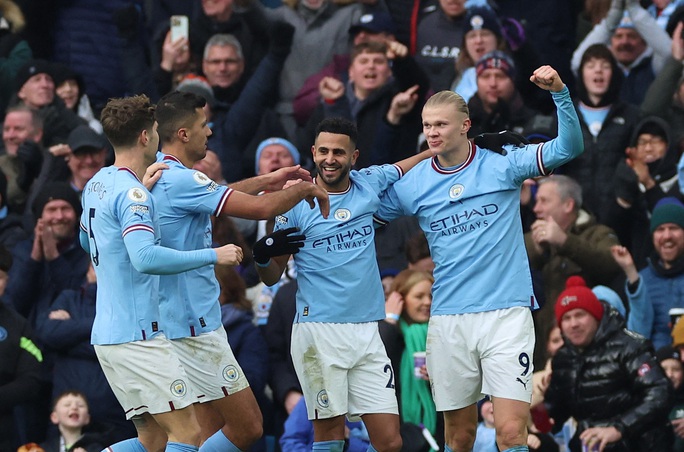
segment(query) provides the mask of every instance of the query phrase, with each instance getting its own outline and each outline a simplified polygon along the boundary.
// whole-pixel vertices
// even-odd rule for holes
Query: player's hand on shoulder
[[[256,242],[252,248],[252,252],[254,260],[257,264],[266,265],[271,258],[279,256],[295,254],[304,246],[305,235],[299,234],[300,228],[292,227],[293,228],[281,229],[265,236]]]
[[[554,92],[558,92],[562,90],[565,85],[564,84],[556,70],[550,66],[547,65],[537,68],[530,77],[530,81],[532,82],[542,89]]]
[[[518,147],[526,145],[530,143],[527,139],[518,133],[506,130],[494,133],[483,133],[476,136],[473,140],[478,147],[489,150],[502,155],[506,155],[507,151],[502,147],[505,145],[512,145]]]
[[[234,266],[240,264],[243,258],[243,252],[241,248],[233,244],[229,244],[215,249],[217,256],[217,265],[227,265]]]
[[[155,162],[147,168],[143,176],[143,184],[147,190],[151,190],[152,188],[160,178],[162,174],[162,171],[168,169],[168,165],[159,162]]]

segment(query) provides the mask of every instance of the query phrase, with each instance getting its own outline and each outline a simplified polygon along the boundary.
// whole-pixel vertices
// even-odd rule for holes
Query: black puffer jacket
[[[671,405],[671,387],[669,381],[656,359],[650,343],[645,338],[627,330],[623,319],[616,311],[604,303],[605,312],[592,343],[582,351],[567,341],[559,350],[552,361],[553,376],[544,401],[556,426],[561,426],[572,415],[578,422],[577,432],[571,443],[571,450],[581,450],[572,446],[585,428],[598,426],[613,426],[621,432],[623,437],[620,442],[609,445],[606,451],[670,451],[671,436],[667,426],[667,418]]]

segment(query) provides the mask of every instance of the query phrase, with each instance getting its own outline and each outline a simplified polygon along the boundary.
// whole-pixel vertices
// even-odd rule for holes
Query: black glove
[[[294,27],[288,23],[280,21],[277,21],[272,24],[270,32],[270,50],[274,55],[279,56],[286,57],[290,52],[295,31]]]
[[[37,178],[41,171],[43,160],[43,151],[38,143],[28,140],[18,146],[17,155],[22,164],[22,169],[17,181],[17,183],[22,190],[28,191],[33,181]]]
[[[506,155],[507,151],[501,146],[508,144],[516,146],[521,146],[531,143],[524,137],[517,133],[506,130],[504,130],[497,133],[484,133],[474,137],[474,143],[479,147],[493,151],[502,155]]]
[[[637,174],[632,168],[628,166],[623,158],[618,164],[613,177],[613,186],[616,197],[620,198],[632,206],[639,196],[639,182]]]
[[[299,231],[299,228],[295,227],[277,231],[265,236],[254,244],[252,251],[253,257],[255,262],[262,265],[266,265],[271,257],[298,253],[300,248],[304,246],[305,236],[301,234],[297,235],[289,235]]]

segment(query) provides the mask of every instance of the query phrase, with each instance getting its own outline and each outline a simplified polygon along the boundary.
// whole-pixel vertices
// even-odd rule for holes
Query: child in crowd
[[[87,433],[83,431],[90,422],[90,417],[88,403],[85,396],[77,391],[66,391],[55,398],[49,420],[58,427],[59,435],[49,439],[41,445],[45,452],[100,452],[107,443],[101,440],[100,435],[93,433]]]

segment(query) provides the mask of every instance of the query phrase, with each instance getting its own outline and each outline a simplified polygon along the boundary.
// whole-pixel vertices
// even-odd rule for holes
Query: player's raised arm
[[[232,216],[255,220],[272,218],[289,210],[301,201],[306,200],[313,209],[317,201],[322,217],[327,218],[329,213],[329,200],[327,191],[310,182],[302,182],[291,186],[286,189],[257,196],[251,195],[237,191],[232,192],[228,201],[223,205],[221,213]]]

